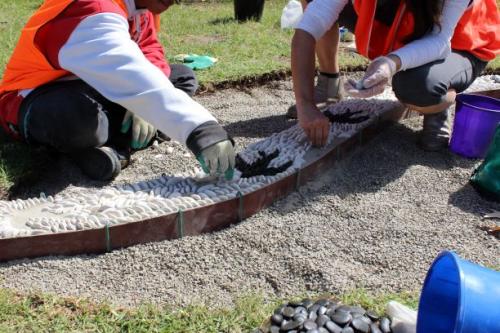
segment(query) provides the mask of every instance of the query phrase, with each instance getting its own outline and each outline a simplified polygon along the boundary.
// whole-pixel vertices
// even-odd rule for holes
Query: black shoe
[[[128,164],[128,160],[123,156],[123,160],[120,159],[120,155],[112,148],[103,146],[104,147],[91,148],[71,154],[71,157],[75,162],[87,176],[95,180],[106,181],[114,179],[120,172],[122,170],[122,166],[124,167]]]
[[[448,146],[450,135],[450,128],[449,113],[448,109],[447,109],[439,113],[431,114],[424,115],[423,128],[420,138],[418,143],[421,148],[426,151],[438,151],[447,148]]]

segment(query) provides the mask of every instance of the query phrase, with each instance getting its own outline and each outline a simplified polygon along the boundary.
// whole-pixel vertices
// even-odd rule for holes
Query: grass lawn
[[[103,304],[96,304],[85,300],[67,299],[42,294],[18,295],[6,290],[0,290],[0,332],[137,332],[187,333],[250,332],[264,323],[283,300],[266,301],[263,297],[257,294],[243,297],[237,301],[234,308],[228,309],[209,309],[203,306],[193,306],[177,309],[173,309],[150,306],[142,306],[132,309],[122,309]],[[346,304],[357,305],[383,313],[385,304],[390,300],[397,300],[416,309],[418,297],[416,293],[370,295],[365,290],[359,289],[336,298]]]

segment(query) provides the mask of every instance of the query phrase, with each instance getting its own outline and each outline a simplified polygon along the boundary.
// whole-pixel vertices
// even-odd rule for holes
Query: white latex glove
[[[127,111],[123,119],[122,123],[121,132],[126,134],[132,125],[132,134],[131,147],[134,149],[138,149],[145,148],[151,140],[156,133],[156,129],[152,125],[130,111]]]
[[[417,312],[399,303],[394,301],[390,301],[386,307],[386,311],[390,318],[391,318],[392,324],[391,326],[394,333],[416,333]]]
[[[357,82],[351,79],[347,80],[344,86],[346,93],[352,97],[363,98],[371,97],[379,94],[383,92],[386,86],[397,71],[397,65],[393,60],[385,56],[381,56],[373,60],[368,67],[362,80]]]
[[[233,178],[235,162],[235,153],[233,145],[230,140],[225,140],[208,147],[201,151],[201,154],[197,158],[205,173],[212,175],[217,175],[224,174],[226,179],[230,180]]]

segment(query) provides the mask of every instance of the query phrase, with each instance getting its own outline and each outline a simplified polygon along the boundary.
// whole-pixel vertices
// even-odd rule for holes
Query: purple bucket
[[[500,123],[500,100],[488,96],[468,94],[459,94],[456,99],[456,108],[455,117],[452,135],[450,143],[450,149],[454,152],[465,157],[472,158],[483,158],[492,140],[497,124]]]

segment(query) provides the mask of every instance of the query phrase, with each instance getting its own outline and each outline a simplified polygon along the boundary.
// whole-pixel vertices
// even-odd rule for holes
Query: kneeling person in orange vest
[[[47,146],[72,156],[85,173],[94,179],[107,180],[114,178],[128,163],[128,151],[145,148],[157,133],[157,129],[169,137],[184,144],[191,150],[207,172],[231,174],[235,157],[232,141],[226,132],[206,109],[191,98],[198,86],[194,71],[183,65],[168,65],[157,37],[159,14],[168,9],[175,0],[45,0],[26,25],[5,71],[0,87],[0,123],[4,131],[13,137],[30,143]]]
[[[424,115],[423,130],[419,142],[424,150],[433,151],[447,147],[450,129],[448,108],[454,103],[456,94],[466,90],[486,66],[487,62],[494,59],[500,52],[500,16],[495,0],[326,0],[303,0],[308,3],[303,17],[296,29],[292,43],[292,70],[298,120],[315,146],[325,144],[330,126],[328,120],[319,110],[316,97],[328,86],[333,99],[338,91],[339,74],[338,55],[338,22],[355,33],[356,48],[360,54],[372,60],[360,82],[348,81],[345,86],[346,93],[354,97],[367,98],[381,93],[390,82],[396,96],[401,102]],[[313,88],[315,64],[315,49],[318,56],[320,73],[317,88]]]

